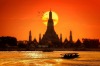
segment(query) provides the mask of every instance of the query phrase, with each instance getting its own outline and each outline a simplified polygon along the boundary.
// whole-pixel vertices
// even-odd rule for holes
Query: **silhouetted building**
[[[18,48],[26,48],[26,42],[22,41],[18,41]]]
[[[64,43],[65,44],[69,42],[67,38],[65,38]]]
[[[6,48],[13,47],[17,46],[17,39],[14,37],[6,36],[8,37],[0,37],[0,50],[9,50]]]
[[[72,42],[73,42],[72,35],[72,31],[70,31],[69,41]]]
[[[82,39],[83,41],[84,46],[87,48],[98,48],[99,46],[99,39]]]
[[[62,34],[60,34],[60,43],[62,43]]]
[[[29,31],[29,42],[31,43],[32,42],[32,38],[31,31]]]
[[[70,48],[74,47],[74,43],[72,37],[72,31],[70,31],[69,41],[68,42],[66,46],[68,47],[66,48]]]
[[[78,48],[82,46],[82,44],[80,40],[78,39],[75,44],[75,48]]]
[[[35,45],[39,44],[38,43],[36,39],[37,38],[34,38],[33,43]]]
[[[38,43],[36,39],[35,37],[34,39],[29,46],[30,48],[28,49],[32,49],[37,48],[35,47],[39,44]]]
[[[69,43],[68,39],[66,37],[63,43],[64,47],[66,48],[68,43]]]
[[[7,45],[12,46],[17,46],[17,39],[14,37],[6,36],[8,37],[0,37],[0,45],[9,46]]]
[[[39,44],[41,40],[41,34],[39,34]]]
[[[49,15],[49,17],[47,27],[47,29],[40,42],[42,44],[46,45],[50,45],[59,46],[59,41],[60,43],[58,36],[55,31],[54,28],[54,23],[52,17],[52,12],[50,10]]]

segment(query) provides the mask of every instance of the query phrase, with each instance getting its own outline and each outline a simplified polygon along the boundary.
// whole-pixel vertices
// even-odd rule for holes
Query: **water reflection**
[[[26,52],[25,56],[31,58],[43,58],[45,56],[43,54],[39,53],[29,53],[27,54]]]
[[[60,54],[64,53],[66,52],[59,52],[61,51],[57,52],[49,52],[45,53],[41,52],[27,51],[29,52],[6,52],[8,53],[4,52],[0,52],[0,66],[100,66],[100,52],[79,52],[80,56],[80,58],[74,59],[68,59],[70,60],[66,59],[62,59],[60,58]]]
[[[57,63],[61,63],[63,60],[64,59],[54,59]]]

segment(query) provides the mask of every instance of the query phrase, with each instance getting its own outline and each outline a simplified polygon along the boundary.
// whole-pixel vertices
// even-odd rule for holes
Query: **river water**
[[[100,52],[98,51],[59,51],[49,52],[35,51],[1,51],[0,54],[0,66],[100,66]],[[70,53],[68,52],[75,52],[79,53],[80,57],[79,55],[79,58],[71,59],[62,59],[60,54],[66,53]]]

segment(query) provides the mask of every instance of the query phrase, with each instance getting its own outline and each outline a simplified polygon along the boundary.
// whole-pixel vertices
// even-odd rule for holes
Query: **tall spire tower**
[[[50,9],[49,15],[48,24],[47,25],[47,29],[41,40],[41,43],[44,44],[49,44],[47,43],[56,44],[58,41],[59,43],[59,39],[58,36],[55,31],[54,28],[54,23],[52,17],[52,11]]]
[[[60,41],[62,44],[62,34],[60,34]]]
[[[39,44],[41,40],[41,34],[39,34]]]
[[[72,37],[72,31],[70,31],[70,38],[69,36],[70,42],[73,42]]]
[[[47,27],[47,31],[50,32],[50,30],[54,31],[54,25],[52,17],[52,12],[50,10],[49,14],[49,17]]]
[[[49,19],[52,19],[52,13],[50,9],[49,15]]]
[[[32,40],[31,29],[29,32],[29,42],[32,42]]]

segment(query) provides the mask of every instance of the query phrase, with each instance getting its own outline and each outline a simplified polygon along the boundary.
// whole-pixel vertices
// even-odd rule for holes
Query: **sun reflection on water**
[[[53,59],[58,63],[60,63],[64,60],[61,59]]]
[[[1,52],[0,58],[1,56],[0,61],[0,66],[100,66],[100,52],[79,52],[80,54],[80,58],[72,59],[64,59],[60,58],[60,55],[58,55],[62,53],[60,52],[61,53],[57,52],[55,52],[49,53],[51,52],[46,53],[42,52],[34,52],[36,51],[32,52],[28,51],[29,52],[11,52],[9,53],[5,52]],[[96,53],[95,54],[95,55],[92,54]],[[3,56],[4,54],[4,58]]]
[[[43,54],[39,53],[29,53],[25,55],[28,57],[31,58],[43,58]]]
[[[53,64],[50,64],[46,63],[45,66],[53,66]]]

